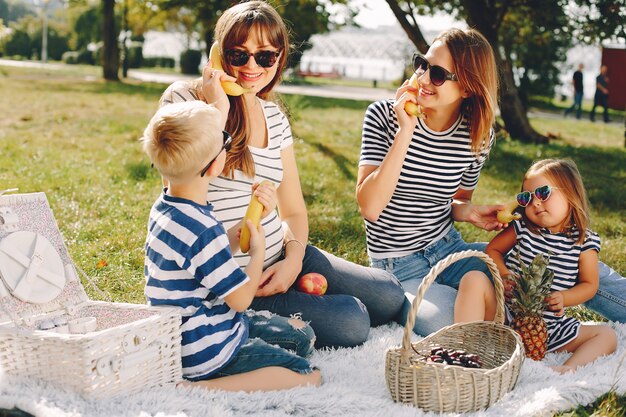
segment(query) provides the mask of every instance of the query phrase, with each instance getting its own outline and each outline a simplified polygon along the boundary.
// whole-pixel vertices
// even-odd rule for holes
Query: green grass
[[[0,102],[0,189],[19,187],[21,192],[45,191],[75,263],[114,301],[143,303],[143,248],[148,212],[160,189],[160,177],[151,168],[137,141],[156,108],[163,85],[139,83],[106,83],[90,72],[82,72],[75,68],[61,72],[0,67],[0,89],[4,97]],[[359,263],[367,263],[363,222],[359,215],[354,196],[362,121],[367,102],[296,96],[283,96],[292,118],[296,154],[305,198],[309,213],[311,242],[337,255]],[[604,239],[600,258],[622,273],[626,273],[626,186],[626,152],[623,147],[623,127],[580,121],[575,123],[547,119],[531,121],[539,131],[560,131],[562,138],[544,146],[525,145],[509,140],[499,140],[484,170],[475,197],[477,203],[493,203],[509,200],[519,187],[521,176],[534,159],[570,156],[577,162],[584,177],[591,198],[593,227]],[[592,405],[573,410],[566,416],[586,416],[595,411],[611,416],[623,415],[625,398],[609,394]],[[494,235],[463,224],[459,227],[466,239],[486,241]],[[89,296],[95,299],[103,298],[84,281]],[[605,402],[618,411],[606,414],[603,407]],[[100,260],[105,260],[108,266],[97,268]]]

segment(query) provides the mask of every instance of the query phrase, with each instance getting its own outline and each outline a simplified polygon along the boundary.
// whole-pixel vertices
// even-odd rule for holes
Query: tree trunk
[[[526,143],[548,143],[548,138],[535,131],[530,124],[526,110],[520,98],[514,79],[513,69],[507,51],[500,47],[498,36],[498,30],[506,10],[495,7],[490,7],[488,2],[479,2],[472,0],[462,2],[467,14],[466,20],[469,26],[475,28],[488,40],[495,54],[496,64],[500,71],[499,106],[502,119],[509,134],[514,138]]]
[[[117,32],[115,28],[114,8],[115,4],[115,0],[102,0],[103,14],[103,36],[102,59],[103,75],[106,80],[115,81],[119,81],[119,51],[117,39]]]
[[[426,53],[429,47],[416,21],[411,9],[406,13],[399,5],[397,0],[386,0],[393,13],[403,29],[411,41],[422,54]],[[412,23],[407,20],[407,15],[410,15],[413,21]],[[412,3],[408,2],[405,5],[410,8]]]

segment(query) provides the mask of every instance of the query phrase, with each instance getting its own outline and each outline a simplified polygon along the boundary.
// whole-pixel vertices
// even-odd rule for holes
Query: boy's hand
[[[548,310],[553,311],[558,316],[562,316],[564,313],[564,299],[562,293],[559,291],[555,291],[550,294],[546,299],[547,305]]]
[[[254,226],[253,222],[251,220],[247,220],[247,226],[250,232],[250,248],[248,253],[252,259],[256,259],[257,258],[264,259],[266,246],[264,230],[263,226],[259,224],[258,228]]]
[[[261,215],[261,219],[267,217],[270,213],[274,211],[277,205],[277,198],[276,189],[273,184],[267,182],[263,183],[253,183],[252,190],[253,194],[263,206],[263,210]]]

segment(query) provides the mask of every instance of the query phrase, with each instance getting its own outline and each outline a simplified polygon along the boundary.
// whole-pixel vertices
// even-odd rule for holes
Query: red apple
[[[312,272],[304,275],[298,280],[297,285],[297,289],[302,292],[309,294],[316,295],[324,295],[326,291],[328,286],[326,278],[322,275],[318,273]]]

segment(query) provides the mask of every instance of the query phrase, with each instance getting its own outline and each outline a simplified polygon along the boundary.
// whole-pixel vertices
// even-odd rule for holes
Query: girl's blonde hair
[[[495,120],[498,92],[498,76],[494,52],[486,38],[479,31],[472,29],[464,30],[452,28],[438,35],[435,41],[439,40],[448,47],[454,62],[453,72],[457,74],[460,88],[468,92],[469,96],[463,100],[461,110],[469,125],[472,150],[477,153],[489,146],[490,132]]]
[[[277,49],[280,53],[274,79],[256,95],[266,101],[279,80],[287,61],[289,50],[289,34],[284,22],[281,17],[273,7],[264,1],[252,1],[238,4],[226,10],[217,21],[213,38],[219,43],[222,58],[225,51],[245,43],[254,31],[264,43],[268,43]],[[253,159],[248,147],[249,136],[248,132],[251,127],[246,111],[243,97],[228,97],[231,104],[225,130],[233,137],[232,147],[227,156],[224,172],[225,176],[232,176],[235,169],[240,170],[248,176],[253,177],[255,172]],[[232,74],[232,68],[224,59],[222,63],[225,73]]]
[[[559,190],[565,197],[570,207],[570,214],[569,225],[570,227],[575,225],[579,232],[577,243],[581,244],[584,242],[586,231],[590,224],[588,200],[581,175],[575,163],[570,159],[544,159],[536,162],[529,168],[524,177],[524,181],[529,178],[538,175],[545,175]],[[538,233],[539,228],[530,222],[527,222],[528,226],[533,232]],[[525,211],[522,212],[525,217]]]
[[[192,101],[169,104],[160,108],[154,115],[145,129],[141,140],[143,148],[154,166],[162,176],[172,183],[182,183],[200,173],[206,160],[216,155],[221,148],[223,135],[220,127],[222,118],[221,112],[216,108],[201,101]]]

